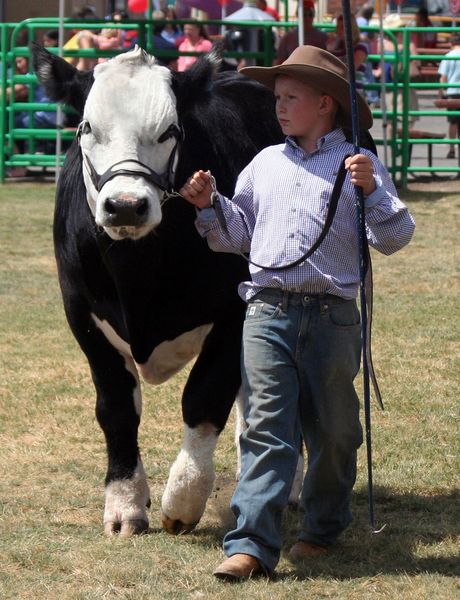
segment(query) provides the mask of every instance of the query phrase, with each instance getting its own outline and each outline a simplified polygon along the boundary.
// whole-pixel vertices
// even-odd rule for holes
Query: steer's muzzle
[[[148,202],[147,198],[130,198],[129,200],[117,198],[107,198],[104,203],[104,209],[106,214],[105,221],[105,226],[112,227],[140,227],[144,225],[147,219],[148,213]]]

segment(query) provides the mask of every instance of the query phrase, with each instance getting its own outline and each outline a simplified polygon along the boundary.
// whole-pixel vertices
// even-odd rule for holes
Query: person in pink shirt
[[[99,49],[103,50],[122,49],[122,30],[113,28],[103,28],[99,34],[94,36],[94,40],[95,44]],[[109,59],[105,58],[99,58],[98,63],[106,62]]]
[[[203,25],[198,22],[186,24],[184,26],[184,30],[185,39],[179,46],[178,50],[181,52],[206,52],[210,51],[212,47],[212,43],[209,39]],[[197,61],[197,56],[180,56],[178,60],[178,71],[184,71]]]

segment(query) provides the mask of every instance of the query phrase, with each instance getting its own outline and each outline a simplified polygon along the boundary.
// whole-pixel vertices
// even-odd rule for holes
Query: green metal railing
[[[19,166],[40,166],[47,167],[55,165],[58,159],[62,165],[64,157],[57,158],[53,154],[36,153],[37,142],[56,139],[59,131],[55,128],[50,129],[30,127],[26,128],[15,128],[15,116],[22,111],[29,112],[32,118],[34,111],[57,111],[57,103],[34,103],[34,91],[38,83],[35,74],[21,75],[15,73],[15,57],[26,56],[30,59],[29,47],[17,46],[18,37],[26,30],[29,40],[37,39],[37,34],[45,30],[58,28],[60,21],[56,18],[35,18],[26,20],[18,24],[1,23],[1,86],[0,109],[0,137],[2,144],[0,155],[0,182],[4,181],[7,168]],[[158,58],[175,58],[181,55],[198,56],[197,52],[179,52],[175,50],[163,50],[154,47],[153,28],[167,21],[138,19],[116,24],[98,20],[84,20],[64,19],[64,30],[97,30],[108,27],[136,31],[139,45]],[[227,22],[225,26],[256,28],[263,30],[264,48],[259,52],[239,52],[225,51],[224,56],[230,58],[256,59],[265,65],[271,65],[274,58],[274,51],[271,26],[260,23],[241,21]],[[64,50],[63,57],[109,58],[125,50],[103,50],[92,49]],[[27,102],[17,102],[13,96],[7,100],[6,88],[19,83],[27,84],[29,88],[29,98]],[[27,141],[28,152],[19,153],[14,143],[21,140]],[[63,140],[70,140],[74,136],[74,132],[62,128],[59,132]],[[209,20],[202,23],[220,27],[223,23],[219,20]],[[174,21],[180,25],[196,21],[189,19]],[[57,48],[49,48],[52,53],[59,53]],[[280,27],[289,25],[289,23],[276,23]],[[69,112],[69,108],[64,107],[64,111]],[[11,67],[11,75],[7,72]]]
[[[63,162],[63,156],[58,158],[48,149],[43,153],[36,152],[43,142],[56,140],[58,133],[57,128],[39,128],[33,126],[33,114],[37,110],[54,112],[58,109],[55,103],[34,103],[34,93],[37,80],[35,74],[20,75],[15,73],[15,57],[20,56],[30,57],[29,48],[17,45],[18,37],[27,30],[29,40],[36,39],[43,30],[59,28],[58,18],[34,18],[15,24],[1,23],[1,60],[0,135],[2,146],[0,153],[0,182],[4,181],[7,167],[32,166],[51,167]],[[445,56],[435,55],[411,55],[410,50],[410,40],[413,33],[428,32],[456,33],[460,28],[444,27],[422,28],[408,27],[401,30],[386,30],[386,36],[392,42],[393,53],[385,55],[385,61],[393,65],[393,82],[386,85],[386,91],[393,92],[391,105],[387,107],[386,116],[379,110],[373,110],[374,120],[384,117],[394,133],[387,142],[391,152],[391,161],[388,167],[393,177],[400,180],[401,186],[406,187],[408,174],[416,172],[460,172],[460,167],[422,166],[410,166],[409,155],[411,144],[459,144],[458,140],[444,139],[409,139],[409,119],[414,116],[433,116],[460,115],[460,111],[409,111],[409,99],[410,89],[439,89],[452,86],[448,84],[411,82],[409,65],[411,61],[439,62]],[[175,50],[162,50],[155,48],[152,32],[155,27],[165,22],[140,19],[116,24],[99,21],[64,19],[64,30],[85,29],[97,29],[109,27],[136,31],[139,45],[155,56],[174,58],[182,54]],[[209,20],[202,23],[216,26],[257,28],[263,30],[263,50],[258,52],[240,52],[224,51],[224,57],[254,59],[267,66],[272,65],[274,54],[272,28],[296,27],[296,22],[223,22],[219,20]],[[64,57],[88,57],[94,59],[101,57],[110,57],[118,54],[120,50],[103,51],[94,48],[83,50],[64,50]],[[14,98],[6,99],[6,88],[17,83],[24,83],[30,88],[28,101],[17,102]],[[30,112],[32,125],[28,128],[15,128],[15,116],[20,112]],[[58,130],[62,140],[72,140],[75,131],[63,128]],[[28,150],[20,153],[15,146],[17,141],[25,141]],[[365,89],[381,89],[381,83],[365,84]],[[328,31],[335,29],[333,24],[320,24],[321,29]],[[402,93],[402,110],[398,111],[397,92]],[[397,33],[402,33],[402,51],[398,49]],[[364,30],[378,35],[378,29],[367,26]],[[369,60],[379,63],[380,55],[370,55]],[[193,21],[185,19],[176,21],[180,26]],[[376,138],[377,146],[384,143],[383,138]],[[397,136],[398,124],[402,130],[401,138]],[[185,55],[198,55],[194,51]],[[64,107],[64,112],[70,112],[69,108]],[[58,49],[49,49],[57,54]]]
[[[403,94],[402,139],[397,141],[401,144],[402,160],[405,167],[402,172],[401,183],[406,188],[408,173],[421,172],[460,173],[460,167],[431,166],[415,167],[409,165],[409,144],[459,144],[459,139],[448,139],[442,138],[410,140],[408,135],[410,118],[420,116],[440,117],[453,116],[460,116],[460,111],[449,111],[440,109],[411,111],[409,107],[409,89],[428,89],[437,90],[455,87],[453,84],[436,82],[429,83],[415,82],[410,81],[408,69],[404,73],[402,84]],[[404,28],[403,33],[403,65],[409,65],[410,61],[433,62],[437,63],[441,60],[458,60],[458,58],[434,54],[410,54],[410,39],[411,33],[420,32],[460,33],[460,28],[448,27],[424,28]]]

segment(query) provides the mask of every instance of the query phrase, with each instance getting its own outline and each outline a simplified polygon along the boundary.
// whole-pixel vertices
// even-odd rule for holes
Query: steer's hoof
[[[162,524],[165,531],[173,535],[185,534],[191,531],[196,527],[197,523],[187,524],[177,519],[175,520],[170,518],[162,512],[161,515]]]
[[[105,523],[104,530],[106,535],[111,536],[118,533],[120,537],[126,538],[135,535],[139,535],[148,531],[149,524],[147,520],[141,519],[125,520],[122,523],[110,522]]]

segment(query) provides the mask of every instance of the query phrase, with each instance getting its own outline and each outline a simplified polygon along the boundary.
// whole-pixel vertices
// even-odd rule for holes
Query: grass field
[[[458,409],[459,403],[459,250],[460,194],[418,191],[404,195],[418,223],[412,244],[393,257],[374,256],[375,285],[374,358],[387,410],[373,410],[374,466],[377,523],[387,528],[380,535],[372,535],[368,527],[365,450],[360,451],[359,477],[354,496],[355,520],[332,553],[297,570],[283,557],[274,581],[256,580],[240,585],[228,586],[212,578],[211,571],[222,558],[220,543],[229,521],[228,504],[234,481],[235,457],[232,426],[223,433],[216,456],[217,483],[204,518],[194,533],[174,538],[160,530],[158,509],[169,466],[181,444],[180,394],[185,374],[156,389],[144,387],[144,410],[140,441],[152,494],[151,533],[134,539],[105,538],[102,531],[103,481],[105,470],[105,446],[94,416],[94,393],[87,365],[67,327],[61,303],[52,248],[53,185],[13,184],[0,186],[1,399],[0,416],[0,599],[36,600],[175,599],[362,599],[385,598],[453,600],[460,598],[459,533],[460,526]],[[286,546],[294,540],[297,515],[285,514]]]

